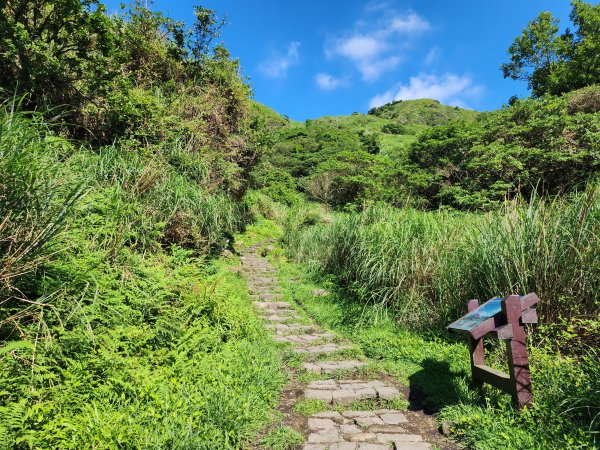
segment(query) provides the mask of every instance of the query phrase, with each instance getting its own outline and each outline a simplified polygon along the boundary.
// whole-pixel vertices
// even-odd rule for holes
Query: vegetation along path
[[[287,359],[297,362],[289,364],[291,382],[285,392],[280,408],[284,414],[286,424],[304,433],[304,442],[297,447],[303,450],[387,450],[391,448],[398,450],[422,450],[434,448],[453,449],[455,445],[446,441],[437,433],[435,422],[421,413],[407,411],[403,390],[385,373],[369,370],[370,364],[351,343],[316,325],[292,302],[284,301],[276,269],[265,256],[272,247],[267,242],[251,245],[242,250],[242,266],[255,307],[273,333],[275,341],[285,344],[282,348],[297,356]],[[313,295],[324,295],[325,291],[316,290]]]

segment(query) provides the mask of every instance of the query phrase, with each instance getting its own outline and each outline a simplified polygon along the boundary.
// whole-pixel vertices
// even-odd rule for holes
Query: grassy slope
[[[464,120],[471,121],[475,119],[478,113],[475,111],[457,108],[441,104],[437,101],[428,99],[393,102],[372,110],[367,115],[361,114],[353,114],[349,116],[327,116],[316,120],[341,128],[356,132],[362,131],[378,135],[382,153],[386,153],[396,149],[406,148],[410,144],[416,140],[416,134],[430,126],[443,125],[456,120]],[[406,133],[397,135],[382,132],[383,127],[389,124],[396,124],[403,125]]]
[[[316,122],[336,128],[353,132],[363,132],[377,135],[383,154],[403,149],[416,140],[416,134],[429,126],[442,125],[454,120],[474,120],[478,113],[474,111],[443,105],[434,100],[423,99],[390,103],[374,110],[369,114],[362,114],[356,113],[346,116],[325,116],[314,120]],[[301,128],[303,124],[287,120],[271,109],[253,101],[253,114],[257,114],[264,118],[265,122],[274,128],[278,128],[290,124]],[[400,124],[405,126],[405,133],[397,135],[382,132],[384,125]]]
[[[430,99],[418,99],[414,100],[396,101],[371,110],[368,114],[381,118],[393,120],[401,125],[414,125],[431,126],[442,125],[455,120],[465,120],[470,121],[475,120],[478,114],[476,111],[441,104],[439,101]]]
[[[415,240],[438,237],[430,243],[432,252],[440,248],[440,242],[446,241],[445,247],[457,245],[460,232],[470,219],[483,236],[488,233],[499,242],[504,239],[496,226],[498,219],[485,223],[475,214],[451,217],[441,212],[438,221],[433,213],[397,212],[401,219],[390,226],[376,214],[368,213],[363,222],[331,215],[324,217],[312,207],[286,221],[284,208],[265,203],[262,208],[286,227],[285,239],[290,259],[301,259],[301,265],[282,263],[287,276],[298,276],[308,285],[324,287],[334,293],[325,299],[299,295],[297,299],[315,319],[357,342],[366,355],[379,361],[385,369],[410,386],[412,391],[411,406],[439,412],[439,417],[454,422],[453,435],[471,448],[484,449],[556,449],[595,448],[597,438],[599,403],[597,351],[583,343],[582,338],[593,339],[595,322],[591,318],[579,324],[575,321],[543,326],[534,331],[529,347],[535,403],[532,409],[519,414],[511,408],[509,397],[488,386],[481,393],[467,384],[470,376],[468,352],[465,342],[444,332],[440,326],[434,331],[415,331],[416,322],[447,306],[444,302],[424,304],[412,301],[410,296],[426,288],[442,289],[445,281],[453,280],[462,286],[455,266],[444,263],[436,265],[422,241],[412,246]],[[538,239],[529,240],[536,223],[554,223],[564,234],[566,219],[583,204],[577,202],[569,208],[556,203],[551,213],[563,218],[539,221],[541,205],[536,204],[513,230],[518,237],[526,227],[528,235],[505,242],[543,261],[553,258],[527,249]],[[385,292],[380,280],[372,280],[383,264],[386,273],[397,273],[400,278],[394,285],[399,303],[394,310],[378,303]],[[481,263],[487,259],[476,251],[472,257],[480,271],[470,281],[493,278],[501,282],[495,262],[489,267]],[[489,341],[487,364],[506,371],[505,354],[502,347]],[[542,309],[555,309],[561,306],[551,301],[551,292],[547,291]],[[463,293],[456,299],[462,306],[457,314],[464,310],[464,300],[474,293]],[[413,325],[410,330],[396,318],[401,317]],[[441,233],[440,227],[454,228],[454,233]],[[451,254],[466,253],[462,250],[444,249]],[[504,255],[503,250],[495,248],[490,253]],[[374,241],[387,243],[379,250]],[[493,245],[483,239],[484,250]],[[440,270],[430,278],[427,270]],[[552,241],[560,248],[559,239],[552,237]],[[555,274],[551,277],[557,282],[560,277]],[[575,270],[574,263],[565,263]]]
[[[24,116],[0,112],[0,178],[10,180],[9,190],[0,188],[0,215],[20,218],[0,226],[0,246],[28,234],[31,218],[53,223],[66,214],[59,232],[52,235],[49,243],[32,245],[27,240],[23,244],[35,258],[7,259],[26,275],[10,279],[18,293],[37,300],[32,304],[9,294],[3,296],[0,345],[0,449],[31,448],[58,449],[190,449],[241,448],[268,419],[285,380],[274,345],[257,318],[243,281],[228,269],[235,260],[206,260],[220,249],[226,235],[240,228],[239,206],[219,194],[209,195],[193,180],[179,174],[157,157],[147,158],[110,146],[93,153],[45,132]],[[164,240],[168,231],[183,237],[191,229],[200,239],[197,245],[185,240],[180,245]],[[79,201],[62,207],[69,186],[82,184],[85,194]],[[162,212],[180,211],[170,226]],[[1,267],[11,269],[3,250],[0,254]]]
[[[269,130],[273,130],[279,128],[295,123],[295,122],[282,116],[275,111],[269,107],[254,100],[250,100],[250,113],[251,117],[263,121]]]

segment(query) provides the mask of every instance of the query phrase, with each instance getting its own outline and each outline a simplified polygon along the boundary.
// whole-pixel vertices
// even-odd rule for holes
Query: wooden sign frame
[[[480,386],[487,383],[511,395],[513,402],[519,409],[525,406],[530,406],[533,399],[526,341],[525,324],[533,324],[538,322],[537,314],[533,306],[539,302],[538,296],[534,292],[524,296],[512,295],[501,300],[501,311],[475,325],[472,329],[456,328],[462,319],[452,324],[447,328],[454,331],[468,332],[471,358],[471,365],[473,382]],[[509,367],[508,373],[504,373],[485,365],[485,359],[483,337],[489,334],[506,342]],[[468,314],[464,317],[472,316],[480,307],[478,300],[470,300],[467,305]]]

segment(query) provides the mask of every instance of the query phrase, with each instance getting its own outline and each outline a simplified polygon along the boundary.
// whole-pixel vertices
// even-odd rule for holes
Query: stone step
[[[271,322],[285,322],[291,319],[296,319],[299,317],[294,315],[283,316],[277,315],[273,314],[275,315],[263,316],[262,317],[263,319],[268,321]]]
[[[291,308],[291,304],[287,302],[265,302],[255,301],[254,300],[253,305],[259,308],[268,309],[287,309]]]
[[[389,450],[389,443],[393,444],[395,449],[402,449],[427,450],[431,448],[430,444],[423,441],[422,436],[408,433],[400,424],[407,423],[407,419],[401,411],[387,409],[374,411],[349,411],[340,413],[335,411],[324,412],[313,415],[308,420],[308,427],[310,431],[307,444],[302,447],[303,450],[329,450],[333,449],[344,450],[348,449],[359,450],[368,449],[375,450],[384,449]]]
[[[285,336],[275,336],[274,339],[278,342],[285,342],[299,344],[309,344],[316,341],[325,340],[329,340],[334,339],[334,335],[330,333],[319,333],[317,334],[311,334],[295,335],[293,334]]]
[[[328,361],[309,363],[304,363],[303,366],[304,369],[310,372],[325,373],[331,373],[338,370],[351,370],[366,366],[367,362],[355,360],[348,360],[344,361]]]
[[[258,282],[251,279],[249,279],[247,283],[247,284],[249,288],[260,289],[268,289],[279,288],[279,284],[276,282],[270,282],[264,281]]]
[[[250,281],[251,283],[258,284],[265,284],[269,283],[278,284],[278,282],[277,278],[269,277],[253,277]]]
[[[423,440],[421,436],[407,432],[405,425],[408,421],[402,411],[383,409],[375,411],[354,411],[338,412],[332,411],[315,414],[308,419],[309,435],[301,450],[407,450],[431,450],[431,445]],[[264,242],[240,250],[242,267],[237,272],[246,278],[248,288],[258,313],[267,322],[265,327],[274,331],[273,340],[293,344],[295,352],[315,356],[351,349],[351,345],[320,341],[335,339],[335,335],[324,331],[316,326],[289,322],[298,317],[298,312],[293,309],[290,303],[283,301],[276,269],[268,260],[258,254],[266,246]],[[303,395],[307,399],[319,399],[329,404],[346,404],[365,399],[377,399],[392,400],[402,395],[398,389],[382,381],[348,380],[330,380],[309,381]],[[307,362],[303,364],[304,370],[325,374],[341,370],[352,370],[367,366],[367,362],[354,359]],[[299,277],[293,277],[286,281],[295,282]],[[315,290],[313,296],[323,295]]]
[[[319,345],[308,347],[302,348],[298,348],[294,350],[299,353],[312,354],[318,355],[316,354],[332,353],[344,350],[351,349],[352,347],[348,345],[342,345],[330,343]]]
[[[278,287],[272,286],[274,287],[254,288],[249,287],[249,291],[251,295],[268,295],[272,294],[277,295],[282,295],[281,292]]]
[[[401,396],[400,390],[381,381],[347,380],[319,380],[310,383],[304,393],[305,399],[316,399],[321,400],[329,404],[347,404],[355,401],[369,399],[377,399],[392,400]]]
[[[279,301],[283,298],[283,294],[251,294],[251,298],[255,301],[270,301],[268,302],[275,301]]]
[[[267,328],[275,331],[277,335],[286,336],[284,335],[291,334],[301,332],[311,333],[312,332],[317,332],[319,329],[312,325],[305,325],[292,323],[290,324],[267,324],[266,327]]]
[[[298,313],[295,310],[291,309],[280,309],[274,308],[276,309],[262,309],[258,311],[260,315],[265,316],[276,315],[292,317],[299,317]]]

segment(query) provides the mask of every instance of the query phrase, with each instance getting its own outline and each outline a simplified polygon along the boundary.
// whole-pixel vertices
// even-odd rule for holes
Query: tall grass
[[[30,448],[181,449],[242,448],[268,419],[284,381],[275,347],[256,317],[242,280],[217,261],[207,261],[208,254],[217,254],[231,235],[242,227],[245,208],[221,191],[207,189],[200,161],[180,158],[176,164],[159,152],[111,146],[93,150],[76,146],[56,136],[34,117],[10,111],[0,113],[0,380],[0,449]]]
[[[454,422],[456,435],[470,448],[597,448],[600,426],[599,352],[600,330],[598,291],[600,287],[600,188],[590,188],[587,192],[554,199],[533,198],[528,202],[517,200],[507,203],[503,209],[485,214],[461,213],[444,211],[430,212],[375,206],[359,213],[339,214],[327,219],[319,218],[312,209],[295,209],[288,214],[284,239],[292,256],[321,274],[331,274],[351,294],[346,302],[338,300],[335,324],[345,324],[347,334],[363,341],[368,352],[396,365],[441,413],[441,418]],[[468,376],[468,359],[466,351],[460,359],[439,331],[464,313],[467,299],[482,298],[534,291],[540,296],[541,327],[530,341],[530,359],[535,401],[533,408],[519,415],[509,407],[510,399],[486,388],[484,403],[450,370],[442,368],[460,360],[465,365],[461,376]],[[435,339],[405,339],[422,333],[407,331],[406,327],[437,330]],[[488,364],[506,366],[505,355],[501,352],[488,352]],[[363,306],[363,317],[357,318],[357,303]],[[313,301],[316,307],[336,300]],[[452,395],[455,390],[469,395]],[[390,318],[399,322],[390,327]],[[415,363],[421,371],[415,374]]]
[[[188,169],[180,165],[176,167],[160,155],[149,156],[138,153],[125,152],[118,148],[110,146],[99,149],[97,153],[83,152],[75,157],[71,164],[72,170],[78,174],[85,174],[90,184],[96,187],[95,191],[108,198],[101,201],[110,205],[102,214],[112,218],[120,225],[107,236],[106,246],[114,249],[124,244],[150,250],[157,243],[167,246],[174,244],[192,249],[198,254],[207,254],[220,250],[226,243],[227,237],[241,229],[244,221],[244,211],[242,206],[224,193],[218,192],[209,192],[199,184],[199,180],[190,176]]]
[[[65,228],[66,220],[83,191],[81,183],[68,183],[61,179],[58,156],[68,143],[60,139],[40,132],[45,126],[4,105],[0,107],[0,310],[0,325],[16,321],[16,317],[26,315],[29,310],[36,307],[39,302],[29,301],[28,296],[35,284],[32,274],[60,250],[53,244],[55,239]]]
[[[545,321],[554,321],[559,317],[570,318],[583,315],[597,316],[600,281],[600,189],[591,189],[586,193],[550,200],[535,197],[528,203],[518,200],[507,203],[502,210],[483,214],[447,212],[423,212],[410,209],[396,209],[385,206],[374,206],[360,213],[336,215],[331,223],[306,224],[307,210],[293,210],[287,219],[285,241],[295,258],[336,276],[343,285],[351,289],[366,303],[394,310],[400,321],[415,327],[443,325],[464,312],[466,301],[471,298],[487,299],[493,296],[536,291],[542,300],[539,307]]]

